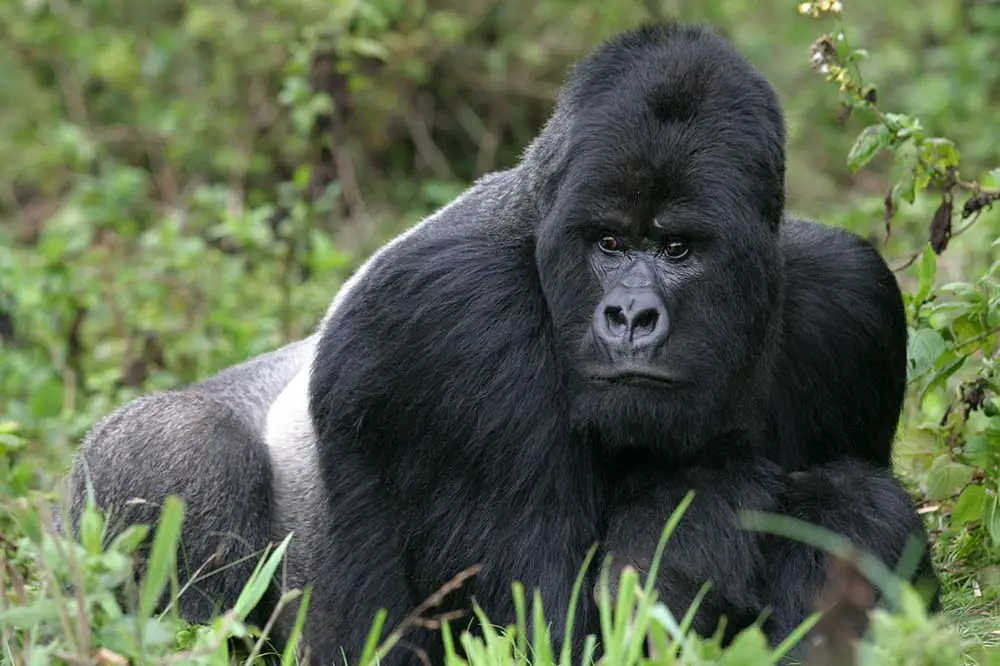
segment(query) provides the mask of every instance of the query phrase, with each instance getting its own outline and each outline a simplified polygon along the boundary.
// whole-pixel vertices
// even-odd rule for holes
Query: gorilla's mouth
[[[588,368],[587,376],[590,381],[600,384],[623,384],[652,385],[660,387],[677,386],[683,383],[678,376],[653,368],[632,366],[633,367]]]

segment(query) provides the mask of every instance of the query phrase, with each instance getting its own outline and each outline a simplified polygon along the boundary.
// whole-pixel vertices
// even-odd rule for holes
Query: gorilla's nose
[[[668,318],[667,311],[662,299],[656,291],[648,288],[634,290],[620,285],[609,292],[598,307],[594,319],[594,332],[597,339],[609,347],[656,348],[665,341],[668,333]]]

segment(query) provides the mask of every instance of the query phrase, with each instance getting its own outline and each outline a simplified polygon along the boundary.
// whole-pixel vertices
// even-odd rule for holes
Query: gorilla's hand
[[[603,550],[613,555],[611,578],[615,590],[621,568],[631,566],[646,576],[665,523],[691,489],[694,497],[667,543],[657,575],[656,589],[661,599],[678,618],[686,612],[706,582],[712,584],[695,615],[694,629],[703,635],[712,633],[719,616],[727,616],[727,638],[756,619],[764,606],[761,591],[761,576],[765,569],[761,535],[743,530],[739,523],[739,512],[745,510],[774,511],[783,488],[784,476],[777,466],[764,459],[749,455],[733,457],[718,465],[689,466],[672,473],[664,468],[651,470],[647,476],[626,488],[614,505]]]
[[[912,578],[919,588],[928,584],[931,605],[937,607],[937,586],[929,554],[920,552],[926,542],[926,533],[907,493],[893,477],[891,471],[858,461],[847,460],[795,471],[787,475],[784,492],[779,496],[778,512],[829,531],[848,540],[890,566],[898,564],[908,543],[916,549],[914,563],[916,571]],[[842,564],[832,555],[795,540],[775,535],[766,535],[763,544],[765,559],[763,602],[773,610],[765,626],[769,634],[781,641],[805,616],[827,605],[833,590],[844,586],[845,574]],[[862,613],[855,620],[857,635],[863,631],[866,619]]]

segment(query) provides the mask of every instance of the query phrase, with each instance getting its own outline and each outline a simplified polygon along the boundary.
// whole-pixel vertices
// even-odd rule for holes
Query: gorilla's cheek
[[[714,373],[725,371],[725,363],[733,361],[731,355],[743,340],[743,332],[746,328],[745,312],[736,293],[727,285],[728,279],[724,272],[711,273],[685,285],[683,290],[676,290],[672,311],[672,332],[664,351],[664,362],[672,366],[687,368],[689,372],[694,373],[693,380],[707,372]]]

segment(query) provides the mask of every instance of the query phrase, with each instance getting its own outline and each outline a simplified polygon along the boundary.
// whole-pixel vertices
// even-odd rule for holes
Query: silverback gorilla
[[[306,629],[307,645],[316,661],[357,660],[373,616],[384,606],[390,627],[461,570],[479,563],[480,573],[447,599],[446,609],[466,609],[474,599],[497,624],[513,621],[512,580],[540,589],[558,639],[572,585],[590,546],[643,569],[671,512],[690,488],[698,493],[667,548],[657,587],[665,602],[681,615],[704,581],[714,582],[695,628],[711,633],[723,615],[733,633],[768,610],[767,635],[777,643],[808,613],[827,576],[827,559],[805,545],[740,529],[736,513],[743,508],[783,513],[835,530],[894,566],[912,534],[924,540],[920,519],[889,471],[891,446],[904,392],[906,327],[900,292],[891,271],[868,243],[847,232],[788,217],[784,212],[785,138],[781,108],[773,88],[728,43],[703,26],[644,26],[609,40],[573,68],[548,123],[514,168],[483,176],[456,200],[380,250],[343,286],[313,336],[223,371],[199,385],[142,397],[112,413],[88,434],[74,468],[74,521],[84,501],[88,475],[99,506],[114,510],[119,524],[155,521],[157,506],[171,492],[187,502],[183,557],[192,570],[213,557],[226,568],[195,584],[182,598],[181,612],[196,621],[233,602],[255,561],[236,562],[295,531],[283,575],[290,586],[314,585]],[[595,604],[587,594],[574,619],[574,636],[597,631]],[[435,659],[441,647],[434,632],[420,629],[406,639]],[[418,663],[413,650],[398,646],[388,655],[390,664]]]

